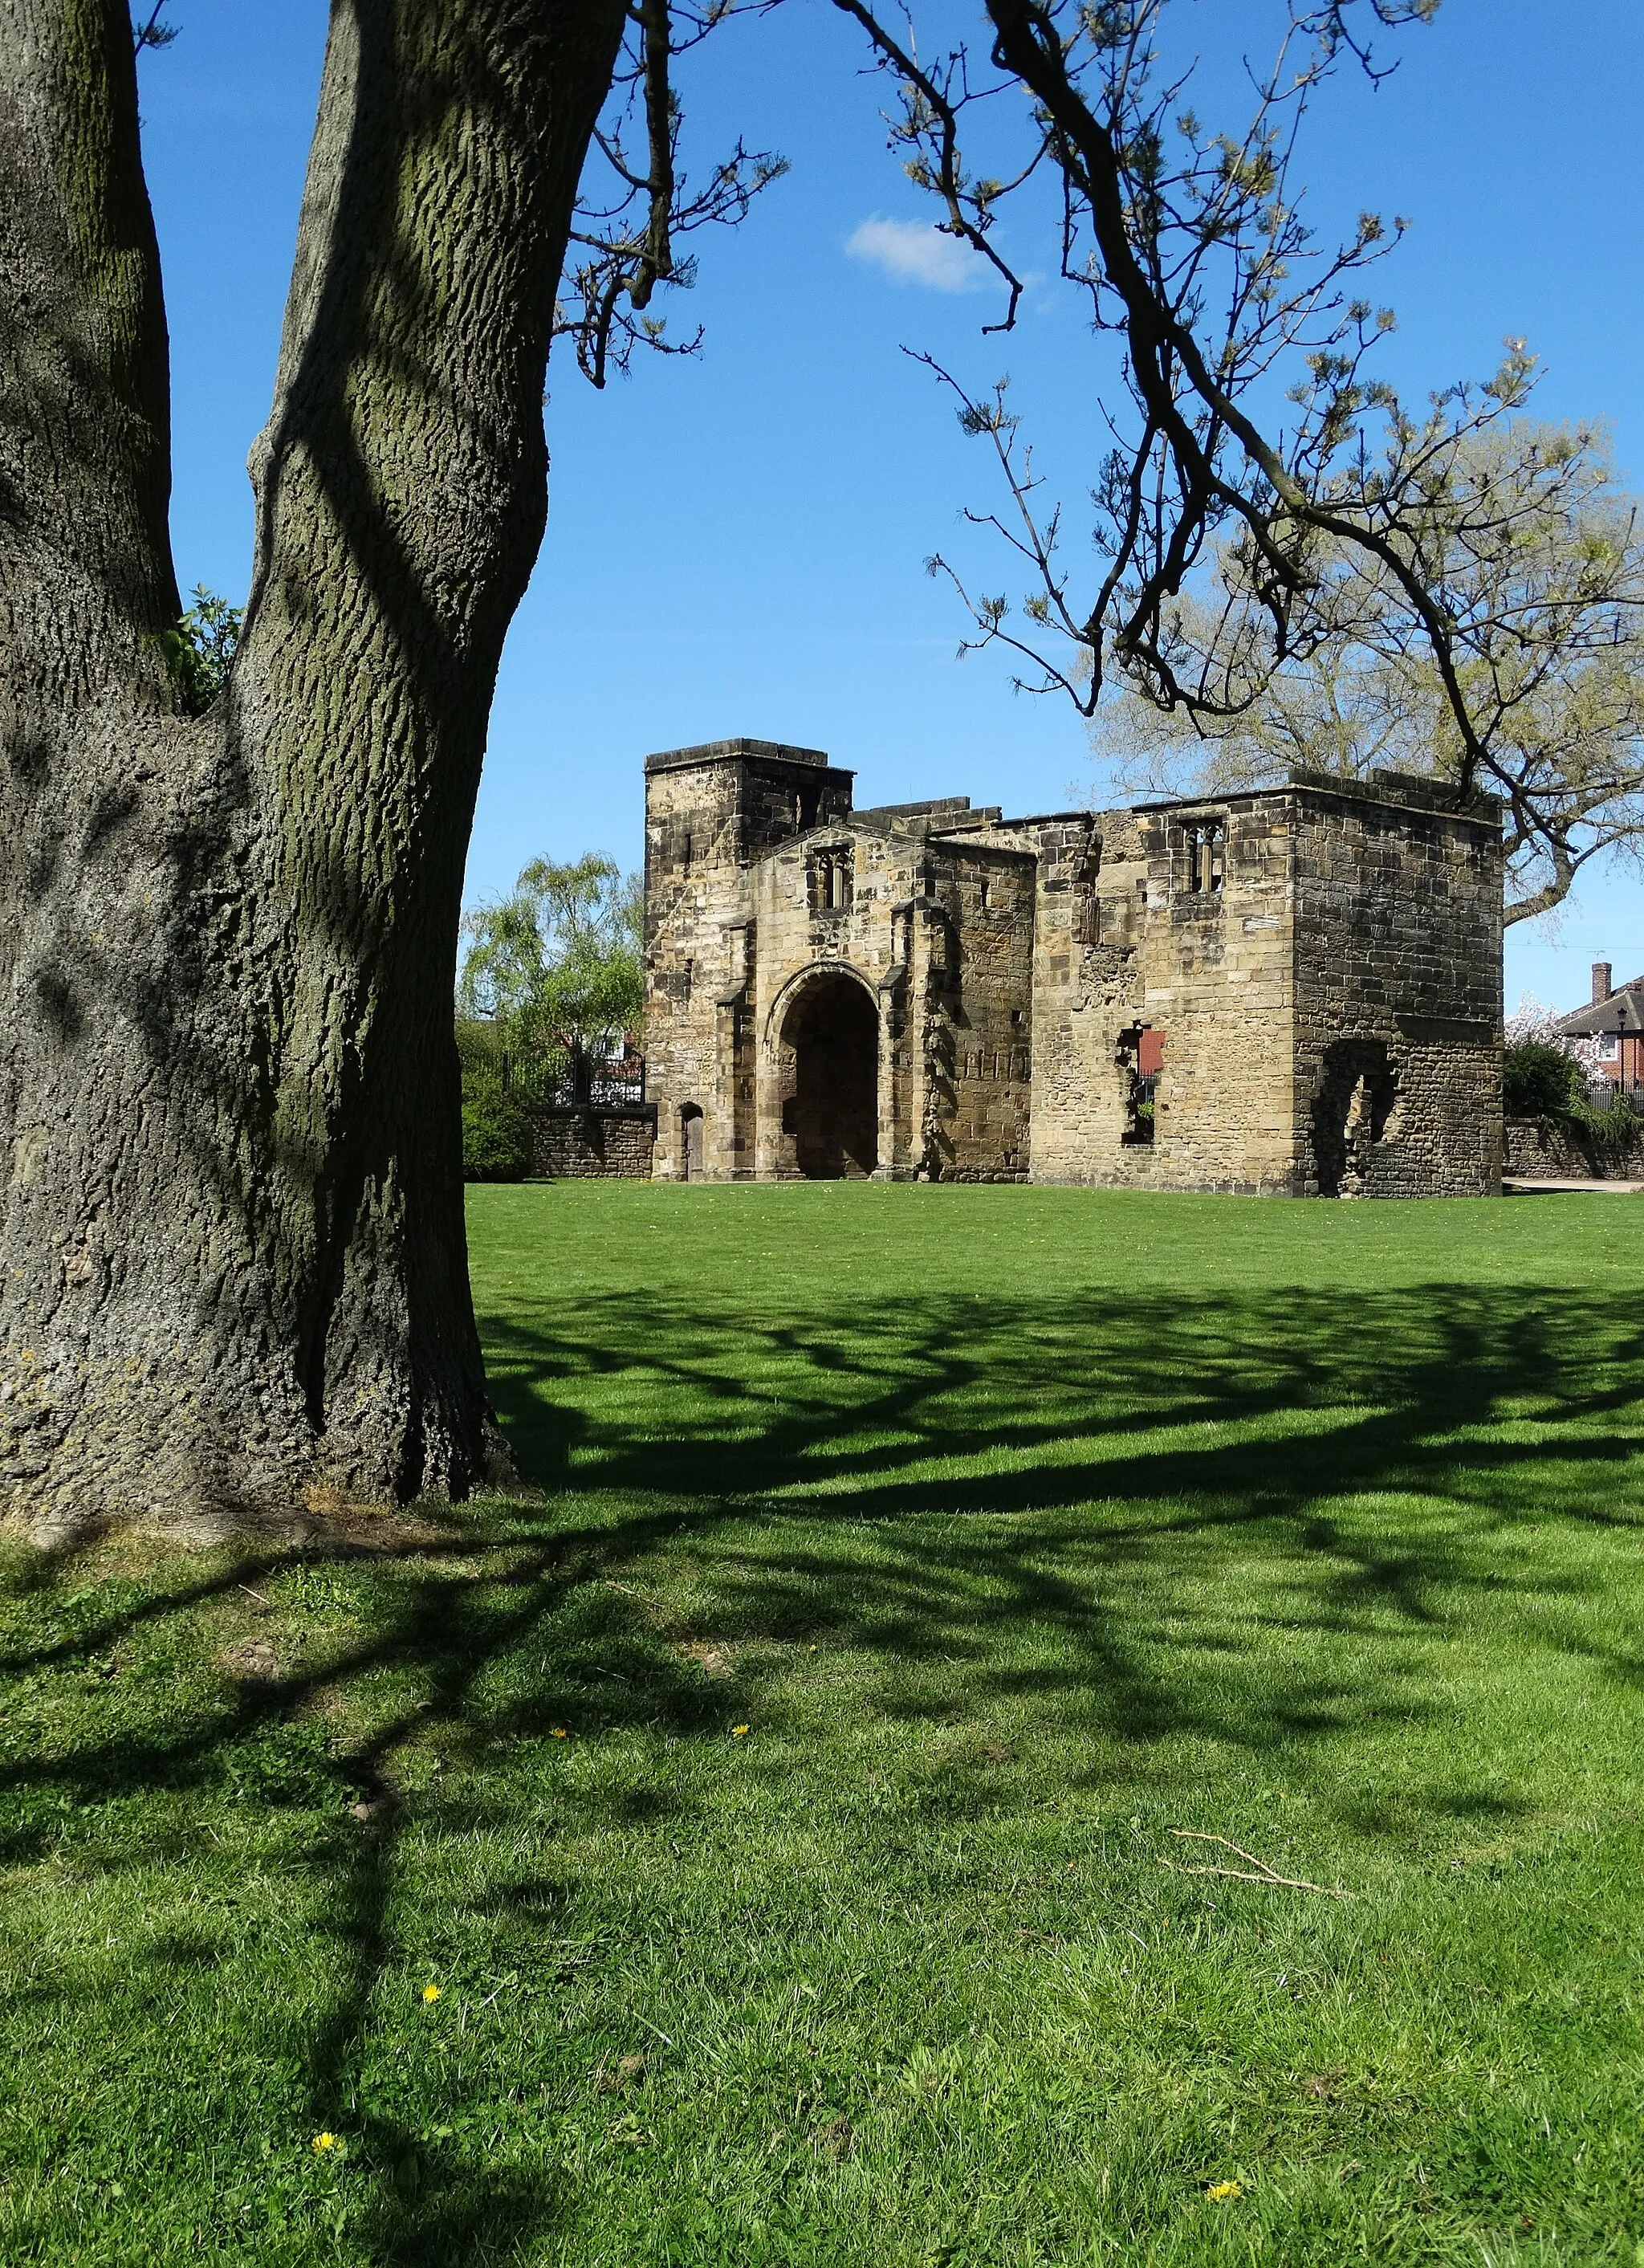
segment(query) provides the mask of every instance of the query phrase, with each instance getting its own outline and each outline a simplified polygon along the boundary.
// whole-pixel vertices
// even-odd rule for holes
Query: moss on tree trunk
[[[194,1532],[299,1519],[320,1490],[376,1499],[460,1494],[504,1469],[468,1292],[451,998],[462,871],[498,658],[540,544],[546,503],[542,395],[554,296],[582,160],[623,30],[616,0],[341,0],[334,11],[271,418],[253,454],[258,549],[244,637],[225,701],[195,723],[178,716],[159,640],[178,610],[168,544],[166,347],[157,256],[137,152],[135,73],[122,0],[18,0],[0,75],[0,795],[5,1037],[0,1054],[0,1488],[11,1517],[51,1537],[122,1516]]]

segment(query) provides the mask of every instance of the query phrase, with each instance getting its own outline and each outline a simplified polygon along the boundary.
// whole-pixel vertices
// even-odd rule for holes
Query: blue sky
[[[628,865],[641,856],[642,757],[647,750],[739,733],[822,747],[857,771],[864,802],[955,792],[1017,809],[1057,808],[1095,784],[1083,726],[1069,705],[1014,695],[1000,656],[955,657],[964,623],[956,598],[922,571],[933,549],[966,558],[987,588],[1006,579],[960,507],[996,502],[983,456],[903,346],[930,350],[976,386],[1007,371],[1051,488],[1077,498],[1095,468],[1102,363],[1070,303],[1038,290],[1010,340],[980,335],[995,306],[922,260],[905,227],[927,215],[884,148],[881,82],[862,74],[859,34],[826,0],[789,0],[771,16],[719,33],[686,89],[688,162],[704,163],[739,133],[792,161],[741,232],[703,241],[700,284],[673,305],[675,327],[706,327],[699,360],[650,361],[595,394],[566,362],[550,372],[551,508],[542,559],[505,649],[468,869],[470,901],[504,889],[527,858],[603,849]],[[1316,217],[1326,228],[1370,207],[1415,223],[1375,286],[1399,313],[1389,372],[1412,393],[1495,367],[1504,335],[1523,335],[1545,362],[1539,414],[1607,418],[1626,478],[1644,488],[1638,333],[1644,281],[1634,122],[1644,85],[1644,8],[1624,0],[1444,0],[1435,26],[1398,37],[1399,71],[1375,92],[1345,77],[1322,99],[1301,159]],[[174,538],[180,580],[244,597],[252,539],[246,453],[266,415],[326,28],[320,1],[173,0],[176,43],[141,61],[145,155],[162,245],[173,356]],[[1559,917],[1509,932],[1507,992],[1569,1005],[1585,998],[1590,960],[1644,970],[1644,889],[1624,867],[1591,879]],[[1270,0],[1180,0],[1180,25],[1208,50],[1202,112],[1235,115],[1228,44],[1275,21]],[[971,20],[948,4],[917,11],[927,49]],[[1051,250],[1024,212],[1010,249],[1029,269],[1048,267]]]

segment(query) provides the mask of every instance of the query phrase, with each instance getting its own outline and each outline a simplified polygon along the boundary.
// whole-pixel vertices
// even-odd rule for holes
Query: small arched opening
[[[878,1091],[880,1021],[875,1000],[855,978],[843,974],[827,974],[805,985],[789,1008],[782,1025],[781,1047],[793,1054],[793,1090],[783,1105],[783,1130],[794,1138],[798,1172],[807,1179],[831,1180],[870,1177],[878,1167]]]
[[[686,1103],[681,1107],[680,1147],[681,1177],[687,1181],[698,1181],[704,1176],[704,1115],[700,1107],[693,1103]]]

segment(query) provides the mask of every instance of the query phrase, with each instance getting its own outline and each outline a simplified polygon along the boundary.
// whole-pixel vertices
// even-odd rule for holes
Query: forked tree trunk
[[[622,35],[623,0],[335,0],[271,418],[253,454],[258,548],[246,629],[227,698],[204,720],[177,717],[161,637],[178,611],[169,548],[166,350],[154,237],[138,155],[135,76],[125,0],[5,0],[0,52],[0,1489],[11,1516],[48,1537],[118,1516],[207,1534],[250,1520],[284,1524],[330,1490],[372,1499],[460,1494],[505,1468],[486,1391],[467,1279],[451,993],[464,860],[502,637],[535,559],[546,508],[542,398],[552,306],[581,163]]]

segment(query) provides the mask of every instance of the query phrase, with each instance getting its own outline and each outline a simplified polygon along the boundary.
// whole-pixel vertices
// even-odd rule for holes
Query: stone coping
[[[1462,805],[1441,782],[1386,771],[1375,771],[1365,780],[1293,766],[1283,780],[1198,796],[1149,799],[1116,807],[1122,814],[1208,811],[1280,797],[1299,792],[1425,812],[1497,832],[1502,806],[1500,799],[1476,792]]]
[[[748,738],[732,738],[652,753],[645,756],[644,767],[646,775],[713,762],[750,759],[766,762],[774,762],[813,770],[835,770],[826,751]]]
[[[586,1120],[592,1118],[623,1120],[644,1119],[654,1124],[659,1107],[654,1101],[637,1103],[591,1103],[581,1105],[524,1105],[525,1116],[531,1119],[555,1120]]]

